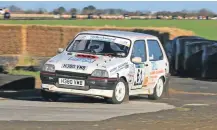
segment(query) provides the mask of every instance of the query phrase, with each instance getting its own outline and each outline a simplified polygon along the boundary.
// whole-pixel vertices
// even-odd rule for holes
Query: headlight
[[[108,72],[105,70],[94,70],[92,74],[91,75],[91,76],[96,77],[109,77]]]
[[[51,72],[55,72],[55,66],[51,64],[45,64],[42,69],[44,71]]]

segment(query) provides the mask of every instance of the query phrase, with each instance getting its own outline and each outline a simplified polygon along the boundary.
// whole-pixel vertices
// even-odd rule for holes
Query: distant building
[[[130,19],[130,16],[127,14],[125,14],[123,15],[125,19]]]

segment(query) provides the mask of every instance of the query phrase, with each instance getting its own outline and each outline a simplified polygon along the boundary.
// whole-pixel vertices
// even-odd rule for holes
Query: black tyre
[[[56,93],[49,92],[42,90],[41,91],[41,96],[42,96],[44,100],[54,102],[58,101],[58,100],[60,97],[60,95]]]
[[[152,100],[157,100],[161,98],[164,92],[164,88],[165,90],[164,86],[164,82],[162,78],[160,78],[157,83],[154,89],[154,93],[152,95],[148,95],[148,98]]]
[[[115,85],[112,98],[108,98],[108,103],[116,104],[120,104],[125,101],[128,101],[129,99],[129,90],[128,85],[124,79],[119,79],[121,80],[117,81],[116,85]]]

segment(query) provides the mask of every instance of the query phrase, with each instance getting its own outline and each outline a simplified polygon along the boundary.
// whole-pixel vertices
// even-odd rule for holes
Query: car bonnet
[[[113,66],[123,62],[126,58],[111,57],[107,56],[97,55],[88,54],[80,53],[73,53],[69,55],[66,53],[62,53],[61,56],[55,57],[50,59],[47,63],[50,63],[55,65],[55,69],[57,70],[64,71],[68,71],[82,73],[86,73],[90,74],[96,69],[108,70]]]

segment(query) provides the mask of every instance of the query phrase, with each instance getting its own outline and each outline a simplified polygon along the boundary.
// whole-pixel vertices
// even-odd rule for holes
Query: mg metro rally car
[[[99,31],[87,31],[78,33],[65,49],[59,48],[59,54],[48,60],[44,65],[40,74],[42,82],[42,89],[41,93],[43,98],[52,101],[57,101],[61,94],[73,94],[91,96],[98,96],[103,97],[112,103],[119,104],[128,100],[130,95],[148,95],[148,98],[153,99],[157,99],[161,98],[163,93],[167,86],[169,79],[169,65],[167,57],[163,48],[158,38],[154,36],[140,33],[121,31],[112,31],[103,30]]]

